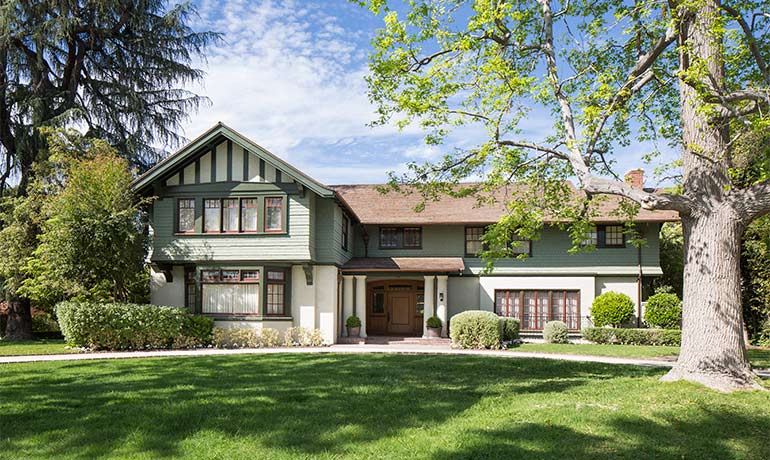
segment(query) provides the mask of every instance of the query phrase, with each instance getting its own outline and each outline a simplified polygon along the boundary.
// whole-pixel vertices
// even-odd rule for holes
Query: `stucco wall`
[[[151,295],[150,300],[153,305],[185,307],[184,288],[184,268],[181,266],[173,266],[172,271],[172,282],[166,282],[165,274],[151,270],[150,277],[150,281]]]
[[[629,296],[636,306],[634,312],[638,311],[638,302],[637,279],[636,277],[596,277],[596,284],[595,295],[597,296],[607,292],[613,291],[625,294]],[[631,325],[636,327],[636,321],[634,320]],[[640,317],[643,318],[643,308]]]
[[[338,300],[338,267],[317,265],[311,267],[312,272],[313,284],[308,286],[305,271],[301,265],[293,265],[292,270],[292,285],[291,308],[294,325],[310,329],[319,329],[323,335],[325,343],[334,343],[339,335]]]

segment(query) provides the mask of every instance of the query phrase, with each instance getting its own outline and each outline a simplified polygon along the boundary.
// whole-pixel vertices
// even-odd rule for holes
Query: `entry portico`
[[[442,322],[442,336],[447,337],[448,307],[448,278],[450,274],[461,274],[465,267],[462,258],[448,257],[396,257],[392,258],[353,258],[342,267],[343,285],[343,322],[354,313],[362,320],[361,336],[382,335],[427,336],[427,327],[425,321],[432,316],[438,316]]]

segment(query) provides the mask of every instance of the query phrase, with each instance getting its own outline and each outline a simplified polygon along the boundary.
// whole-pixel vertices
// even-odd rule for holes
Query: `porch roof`
[[[343,265],[342,270],[346,272],[454,272],[460,272],[464,270],[465,266],[462,258],[458,257],[366,257],[364,258],[353,258]]]

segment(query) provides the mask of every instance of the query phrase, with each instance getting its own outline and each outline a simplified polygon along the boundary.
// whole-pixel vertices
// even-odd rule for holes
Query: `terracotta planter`
[[[360,335],[360,327],[347,327],[348,337],[359,337]]]
[[[441,330],[440,326],[439,328],[428,327],[427,330],[427,337],[430,338],[441,338]]]

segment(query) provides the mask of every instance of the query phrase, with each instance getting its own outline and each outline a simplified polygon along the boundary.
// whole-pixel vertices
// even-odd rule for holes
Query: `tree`
[[[760,172],[768,170],[768,149],[738,149],[742,143],[768,134],[770,73],[766,61],[770,43],[762,2],[738,0],[725,5],[716,0],[637,2],[617,0],[579,1],[519,0],[416,0],[407,4],[405,15],[389,9],[386,0],[364,1],[375,13],[384,13],[384,27],[375,38],[368,80],[371,99],[377,104],[379,117],[375,124],[396,120],[400,127],[415,122],[426,129],[428,143],[441,143],[456,126],[482,128],[486,138],[471,148],[456,150],[434,164],[412,164],[407,175],[392,178],[393,187],[413,186],[428,200],[443,194],[476,194],[481,201],[496,199],[493,190],[513,181],[519,184],[508,203],[509,214],[499,224],[520,235],[538,229],[544,215],[572,220],[571,230],[576,247],[585,234],[598,200],[616,197],[623,215],[631,218],[639,206],[651,210],[674,210],[681,216],[685,248],[682,345],[679,359],[664,380],[688,379],[722,390],[758,387],[747,360],[742,329],[739,264],[741,234],[752,221],[770,210],[770,182]],[[682,153],[675,163],[680,174],[681,193],[638,188],[624,182],[615,171],[617,149],[650,140],[666,140]],[[527,131],[526,119],[533,110],[553,115],[554,129],[541,137]],[[462,185],[463,179],[480,176],[485,180],[476,185]],[[572,194],[567,179],[575,179],[583,194]]]
[[[25,199],[32,202],[41,202],[39,245],[27,259],[23,271],[26,276],[16,292],[37,302],[39,306],[52,307],[56,302],[68,299],[99,301],[145,301],[149,283],[143,266],[146,249],[146,239],[142,232],[144,220],[141,208],[148,200],[138,200],[129,188],[134,176],[128,166],[128,161],[118,156],[116,151],[103,141],[83,139],[75,131],[57,131],[50,134],[48,143],[52,152],[49,171],[33,183],[33,191]]]
[[[9,0],[0,5],[0,159],[0,198],[5,194],[12,179],[19,180],[13,194],[25,197],[37,171],[36,163],[48,157],[45,138],[38,129],[42,127],[72,126],[85,127],[87,137],[104,139],[133,165],[145,170],[159,158],[155,145],[172,145],[181,140],[178,134],[180,123],[206,99],[182,89],[185,85],[200,79],[203,72],[193,66],[193,61],[202,56],[206,46],[220,36],[214,33],[194,31],[188,24],[195,11],[190,3],[175,5],[159,0],[58,0],[35,2],[23,0]],[[18,295],[13,288],[20,283],[6,281],[6,294],[9,299],[9,338],[29,335],[29,300]],[[39,229],[33,226],[26,228],[24,244],[34,242]],[[27,222],[15,222],[25,227]]]

